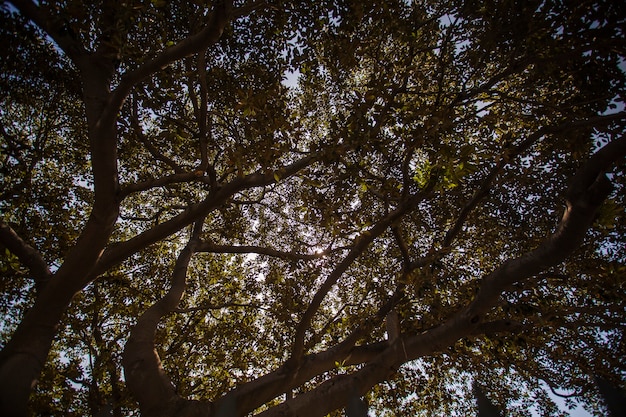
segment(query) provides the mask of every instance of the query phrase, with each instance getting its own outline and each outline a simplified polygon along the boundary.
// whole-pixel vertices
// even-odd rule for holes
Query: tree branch
[[[176,174],[184,173],[183,172],[182,168],[171,159],[158,150],[148,139],[145,135],[139,123],[137,104],[136,100],[133,100],[132,107],[133,105],[133,111],[131,123],[134,131],[137,136],[142,143],[146,146],[146,148],[155,159],[161,161],[173,169]],[[122,193],[127,195],[130,193],[123,190]]]
[[[430,331],[410,338],[407,343],[410,359],[418,357],[434,348],[446,346],[458,336],[480,324],[483,315],[496,303],[502,292],[516,282],[538,274],[547,269],[560,263],[579,246],[592,222],[599,207],[612,190],[612,186],[604,173],[612,164],[626,156],[626,136],[610,143],[593,155],[574,177],[567,193],[567,208],[563,217],[553,234],[534,250],[517,258],[506,262],[482,280],[478,293],[470,305],[456,314],[444,324]],[[427,350],[424,346],[431,346]]]
[[[410,269],[411,262],[408,247],[398,227],[395,224],[392,228],[393,234],[395,238],[397,244],[402,256],[404,268],[405,271]]]
[[[123,187],[120,192],[120,200],[121,200],[127,197],[131,194],[149,190],[153,188],[166,186],[168,185],[184,183],[194,181],[201,181],[203,177],[196,174],[196,172],[181,172],[176,174],[168,175],[163,177],[135,183],[129,184]]]
[[[255,0],[257,1],[252,1],[247,4],[234,9],[233,14],[233,18],[237,18],[248,15],[254,11],[258,10],[264,6],[268,6],[268,2],[264,0]]]
[[[39,251],[27,243],[4,221],[0,221],[0,242],[12,253],[18,258],[21,263],[29,269],[35,280],[38,291],[42,290],[45,285],[53,275]]]
[[[201,217],[196,223],[189,241],[176,260],[170,289],[166,295],[146,310],[140,317],[131,331],[130,336],[125,346],[122,360],[126,384],[131,393],[137,398],[143,415],[161,415],[163,411],[182,404],[197,405],[188,402],[176,393],[175,388],[163,369],[159,356],[155,349],[155,340],[157,325],[162,318],[174,310],[182,298],[186,285],[187,269],[197,244],[204,217]],[[203,408],[211,407],[207,402]]]
[[[206,74],[206,51],[201,51],[198,55],[197,63],[200,88],[200,101],[197,114],[197,121],[199,129],[200,161],[199,169],[203,171],[207,170],[209,165],[208,154],[208,138],[210,133],[208,129],[208,90]],[[214,175],[212,179],[216,179]]]
[[[301,361],[302,366],[300,371],[294,376],[287,371],[284,366],[263,376],[235,388],[216,401],[216,410],[226,409],[234,415],[246,415],[250,412],[287,391],[302,385],[313,378],[336,368],[338,363],[348,366],[361,364],[373,359],[389,346],[387,342],[378,342],[363,346],[356,346],[343,342],[322,352],[304,356]]]
[[[234,307],[241,308],[251,308],[261,310],[269,310],[269,309],[260,305],[252,303],[245,303],[227,302],[220,304],[203,304],[199,306],[194,307],[190,307],[182,309],[176,309],[171,312],[176,313],[191,313],[200,311],[215,310],[220,310],[226,308]]]
[[[234,389],[219,400],[220,407],[228,406],[235,415],[245,415],[283,393],[300,386],[315,377],[336,368],[338,363],[348,366],[362,364],[373,359],[390,345],[387,340],[357,347],[355,343],[373,328],[379,325],[403,295],[403,291],[399,288],[379,309],[374,317],[364,319],[344,340],[322,352],[303,356],[300,368],[295,374],[288,363],[272,372],[238,387]]]
[[[318,310],[324,298],[351,264],[362,254],[373,241],[383,233],[390,225],[404,214],[408,210],[408,206],[401,206],[380,220],[371,228],[359,236],[346,256],[332,271],[316,292],[303,315],[297,328],[291,354],[291,359],[297,363],[302,355],[305,343],[305,335],[315,314]]]
[[[21,14],[28,18],[49,35],[50,37],[69,58],[77,65],[77,58],[85,54],[86,52],[81,43],[70,35],[70,28],[66,27],[67,22],[55,21],[53,17],[44,12],[39,6],[32,1],[28,0],[11,0],[10,2],[19,10]]]
[[[161,53],[138,68],[123,75],[119,84],[113,93],[109,106],[109,118],[114,119],[117,108],[119,108],[134,86],[147,78],[154,73],[166,67],[176,61],[208,48],[219,40],[226,25],[232,16],[232,0],[222,0],[214,9],[210,14],[206,27],[196,34],[188,37],[176,44],[168,48],[164,49]]]

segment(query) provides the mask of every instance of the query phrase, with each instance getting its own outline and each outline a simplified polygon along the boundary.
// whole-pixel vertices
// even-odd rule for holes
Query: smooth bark
[[[76,243],[66,256],[62,265],[49,281],[0,354],[0,415],[18,417],[27,415],[27,404],[29,395],[37,380],[45,361],[63,315],[76,293],[97,276],[94,269],[106,247],[119,213],[120,193],[117,168],[117,115],[126,98],[134,86],[173,61],[207,48],[218,40],[231,15],[232,2],[222,2],[210,15],[208,24],[201,32],[168,49],[133,72],[125,75],[115,91],[110,90],[116,66],[109,45],[104,36],[95,52],[87,52],[78,41],[63,34],[62,28],[36,4],[27,0],[15,0],[14,4],[19,10],[47,33],[77,66],[80,72],[87,123],[94,183],[94,202],[91,213]],[[111,16],[104,4],[102,12],[102,24],[106,24]]]

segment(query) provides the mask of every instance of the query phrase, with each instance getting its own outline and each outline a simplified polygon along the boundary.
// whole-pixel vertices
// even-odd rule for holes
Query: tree
[[[465,415],[477,409],[472,387],[480,385],[482,398],[511,416],[525,415],[532,406],[545,415],[560,415],[546,391],[577,398],[598,415],[603,411],[595,379],[623,388],[626,257],[624,202],[625,46],[625,6],[599,0],[567,5],[557,1],[268,1],[118,2],[15,0],[2,5],[0,78],[2,301],[0,372],[0,415],[11,415],[276,416],[365,415],[368,408],[382,415]]]

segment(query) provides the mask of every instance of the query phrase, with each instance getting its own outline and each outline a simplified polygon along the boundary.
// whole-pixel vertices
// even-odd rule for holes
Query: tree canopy
[[[626,5],[608,0],[478,0],[294,1],[286,0],[106,1],[100,2],[15,0],[0,3],[0,274],[0,416],[316,416],[475,415],[481,402],[510,416],[563,416],[552,396],[576,400],[598,417],[607,411],[597,380],[619,391],[626,384],[626,242],[625,189]]]

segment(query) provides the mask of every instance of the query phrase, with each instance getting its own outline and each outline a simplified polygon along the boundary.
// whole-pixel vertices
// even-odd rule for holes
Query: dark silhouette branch
[[[338,363],[343,366],[360,365],[373,359],[390,345],[387,341],[376,342],[368,345],[359,346],[355,344],[374,328],[380,325],[386,316],[398,302],[403,295],[402,290],[398,289],[379,309],[373,317],[366,318],[342,341],[324,351],[303,356],[298,370],[294,373],[289,361],[278,369],[257,379],[240,386],[225,395],[219,402],[226,404],[235,404],[236,415],[244,415],[282,394],[298,387],[316,377],[336,368]]]
[[[260,305],[252,303],[245,303],[228,302],[224,303],[218,304],[213,304],[207,303],[194,307],[190,307],[182,309],[176,309],[171,312],[174,313],[192,313],[200,311],[216,310],[220,310],[226,308],[248,308],[262,310],[269,310],[269,309]]]
[[[168,175],[164,177],[140,182],[129,184],[123,187],[120,192],[120,199],[123,199],[130,195],[135,193],[149,190],[155,188],[168,186],[169,185],[185,183],[196,181],[200,182],[203,181],[203,176],[198,176],[197,172],[182,172],[176,174]]]
[[[232,0],[225,0],[218,3],[215,7],[209,14],[207,20],[207,25],[199,32],[184,39],[178,43],[165,49],[159,54],[138,68],[123,75],[117,88],[113,93],[108,108],[106,120],[115,120],[117,109],[119,109],[133,87],[155,73],[166,67],[172,63],[186,57],[207,49],[216,43],[220,38],[224,29],[232,16]]]
[[[52,274],[48,266],[39,251],[24,241],[7,223],[0,221],[0,242],[12,253],[18,258],[20,262],[29,269],[35,280],[38,290],[42,290],[45,285],[50,279]]]
[[[402,235],[397,224],[392,227],[393,234],[397,244],[402,256],[404,269],[409,271],[411,262],[410,255],[407,244]]]
[[[302,355],[305,344],[305,337],[306,333],[309,329],[311,321],[321,305],[324,298],[351,264],[361,255],[374,240],[386,231],[389,226],[390,226],[408,210],[408,206],[401,206],[380,220],[371,228],[356,238],[354,244],[347,255],[332,271],[316,292],[303,315],[296,331],[294,343],[292,348],[291,357],[297,363]]]
[[[428,352],[438,351],[481,323],[483,315],[496,304],[502,292],[515,283],[527,278],[532,277],[551,267],[559,264],[579,246],[594,218],[596,211],[611,191],[612,187],[604,172],[614,163],[626,155],[626,138],[623,137],[610,143],[593,155],[574,177],[567,193],[567,208],[561,221],[554,232],[536,249],[515,259],[506,262],[482,280],[479,290],[473,301],[443,324],[427,332],[408,338],[407,343],[409,358],[417,358]]]
[[[67,23],[59,20],[48,14],[34,2],[29,0],[11,0],[10,2],[26,17],[47,33],[50,37],[68,57],[76,63],[81,56],[87,53],[80,41],[71,35],[71,28],[66,27]]]
[[[155,159],[164,163],[172,169],[177,174],[183,173],[183,169],[173,160],[162,153],[158,148],[153,145],[143,132],[139,122],[137,103],[134,99],[132,105],[133,107],[133,112],[131,121],[131,125],[137,137],[144,145],[148,151]],[[130,192],[122,190],[122,195],[127,194]]]

